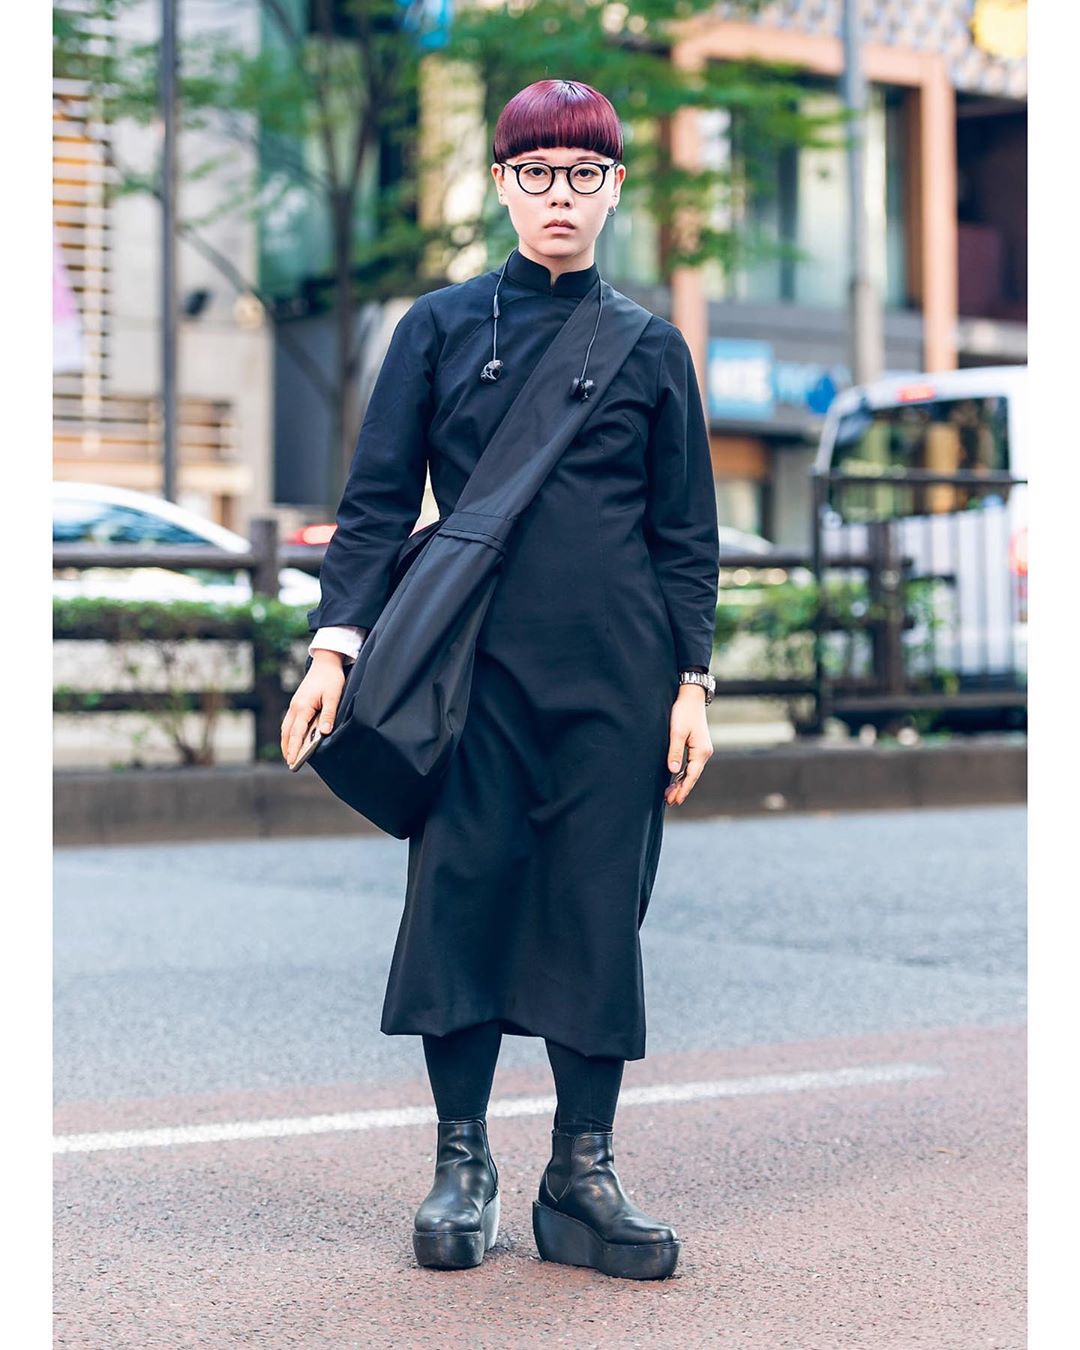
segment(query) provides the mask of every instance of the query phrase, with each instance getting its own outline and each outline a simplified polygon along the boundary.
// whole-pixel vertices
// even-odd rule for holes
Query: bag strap
[[[588,295],[581,300],[544,352],[494,432],[462,490],[453,511],[442,522],[439,532],[477,539],[503,549],[515,519],[525,509],[561,455],[596,408],[652,317],[651,313],[602,280],[603,307],[587,374],[596,384],[588,401],[570,397],[570,381],[579,373],[587,335],[596,321]]]

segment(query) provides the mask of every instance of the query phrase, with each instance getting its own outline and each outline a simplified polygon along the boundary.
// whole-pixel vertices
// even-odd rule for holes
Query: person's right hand
[[[313,721],[319,716],[319,727],[325,736],[332,730],[345,679],[344,662],[341,654],[327,650],[316,649],[312,654],[312,664],[293,696],[281,727],[281,750],[286,763],[290,765],[295,758]]]

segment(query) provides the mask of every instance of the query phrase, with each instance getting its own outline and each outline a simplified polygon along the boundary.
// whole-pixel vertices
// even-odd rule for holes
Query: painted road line
[[[291,1118],[280,1118],[54,1136],[53,1154],[64,1154],[291,1137],[346,1131],[358,1131],[434,1123],[437,1118],[434,1106],[389,1108]],[[944,1075],[945,1070],[936,1064],[901,1062],[825,1070],[748,1076],[622,1089],[619,1106],[658,1105],[717,1098],[787,1093],[910,1082]],[[488,1118],[545,1115],[555,1110],[555,1095],[498,1099],[489,1103]]]

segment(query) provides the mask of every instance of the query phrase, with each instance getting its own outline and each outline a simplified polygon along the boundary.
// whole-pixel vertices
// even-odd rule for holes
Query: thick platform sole
[[[612,1277],[646,1280],[668,1278],[677,1266],[681,1243],[676,1241],[631,1244],[607,1242],[586,1224],[570,1216],[561,1214],[534,1199],[533,1204],[533,1231],[539,1253],[543,1260],[566,1264],[590,1267]]]
[[[413,1230],[413,1247],[417,1261],[421,1266],[440,1269],[463,1269],[480,1265],[486,1252],[493,1246],[497,1238],[500,1215],[500,1192],[496,1193],[484,1206],[481,1229],[475,1231],[453,1232],[426,1232]]]

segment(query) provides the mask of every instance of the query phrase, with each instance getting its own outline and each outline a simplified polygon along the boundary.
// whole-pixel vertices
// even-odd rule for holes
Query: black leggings
[[[501,1022],[495,1020],[469,1026],[442,1037],[423,1033],[423,1047],[439,1121],[485,1117],[502,1037]],[[625,1060],[619,1058],[585,1055],[551,1040],[544,1040],[556,1087],[557,1103],[553,1126],[560,1131],[574,1134],[612,1131]]]

